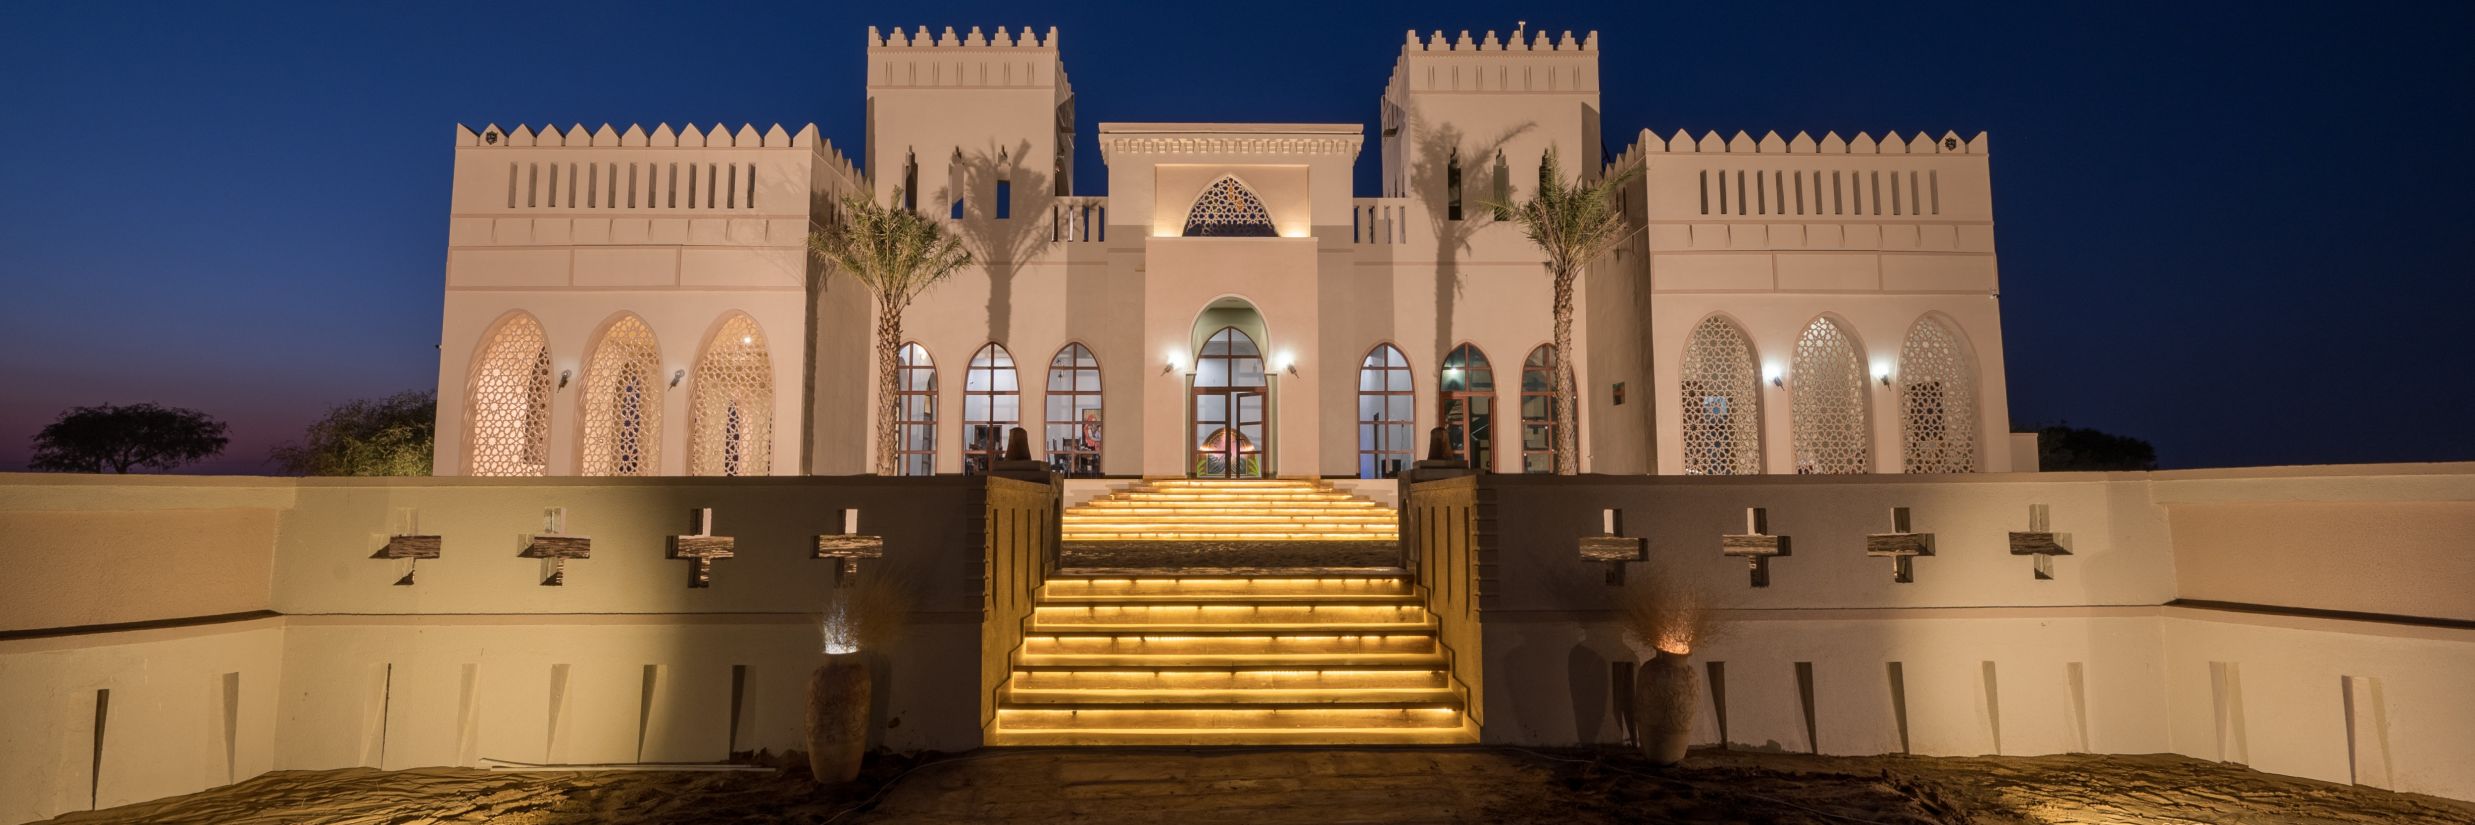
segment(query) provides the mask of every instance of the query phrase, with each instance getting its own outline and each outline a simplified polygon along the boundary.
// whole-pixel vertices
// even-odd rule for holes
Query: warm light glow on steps
[[[1066,509],[1061,524],[1064,541],[1397,541],[1398,515],[1392,508],[1342,491],[1321,480],[1254,480],[1154,479]]]

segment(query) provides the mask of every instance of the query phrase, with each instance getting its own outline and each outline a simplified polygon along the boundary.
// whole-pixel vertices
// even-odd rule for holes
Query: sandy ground
[[[847,788],[820,788],[806,781],[802,762],[772,773],[592,772],[510,773],[448,768],[385,772],[366,769],[272,773],[226,788],[98,812],[67,815],[53,822],[274,823],[858,823],[1102,822],[1248,825],[1446,822],[1571,823],[2075,823],[2298,823],[2302,824],[2441,823],[2475,825],[2475,804],[2276,776],[2176,756],[1842,757],[1699,751],[1678,769],[1656,770],[1629,753],[1472,749],[990,749],[957,756],[875,758],[863,780]]]
[[[1064,542],[1060,548],[1060,564],[1071,572],[1146,572],[1165,568],[1187,573],[1248,572],[1288,569],[1391,569],[1402,565],[1397,543],[1388,541],[1274,541],[1266,542]]]

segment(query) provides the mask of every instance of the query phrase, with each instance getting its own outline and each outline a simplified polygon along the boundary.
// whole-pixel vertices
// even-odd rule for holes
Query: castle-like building
[[[1101,123],[1095,136],[1107,167],[1105,196],[1075,192],[1076,105],[1056,33],[947,30],[868,34],[866,152],[856,166],[810,127],[458,128],[442,337],[436,472],[448,475],[846,474],[869,470],[873,303],[861,284],[812,262],[806,238],[858,191],[951,221],[976,261],[906,312],[899,387],[900,467],[910,475],[983,470],[1011,426],[1026,427],[1054,468],[1073,475],[1389,477],[1413,461],[1434,426],[1477,466],[1506,474],[1552,468],[1551,289],[1539,252],[1497,206],[1530,196],[1551,149],[1574,175],[1637,171],[1619,195],[1636,233],[1586,272],[1577,299],[1574,354],[1584,472],[1686,474],[1968,472],[2034,468],[2009,439],[1985,136],[1637,134],[1605,163],[1598,36],[1410,34],[1380,98],[1377,134],[1357,124]],[[1381,192],[1353,192],[1353,167],[1371,147],[1381,168]]]

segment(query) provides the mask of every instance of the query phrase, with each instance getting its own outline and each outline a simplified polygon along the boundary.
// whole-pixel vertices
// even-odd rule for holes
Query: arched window
[[[1404,354],[1392,344],[1381,344],[1367,354],[1362,362],[1358,385],[1358,470],[1360,478],[1393,478],[1413,464],[1415,452],[1415,405],[1412,375]]]
[[[1095,356],[1082,343],[1071,343],[1057,352],[1050,364],[1046,386],[1046,438],[1049,461],[1055,471],[1070,476],[1096,476],[1101,473],[1102,413],[1101,372]]]
[[[1226,326],[1213,333],[1197,356],[1192,385],[1194,475],[1204,477],[1263,477],[1267,469],[1262,459],[1268,396],[1264,361],[1256,341],[1234,326]]]
[[[1759,367],[1749,340],[1737,325],[1714,315],[1700,322],[1688,336],[1680,368],[1681,381],[1680,394],[1684,473],[1713,475],[1756,474],[1761,471],[1759,387]]]
[[[1910,473],[1955,473],[1976,471],[1977,415],[1974,367],[1958,334],[1941,321],[1929,315],[1914,323],[1902,348],[1899,365],[1900,396],[1905,470]]]
[[[965,394],[963,471],[968,474],[986,473],[994,462],[1003,459],[1008,431],[1020,422],[1020,395],[1018,374],[1010,354],[1003,346],[992,342],[975,353],[967,369]]]
[[[629,313],[609,325],[587,363],[584,382],[583,457],[581,474],[589,476],[652,476],[660,473],[659,453],[664,384],[660,372],[659,348],[652,330],[638,317]]]
[[[1492,170],[1492,189],[1490,206],[1493,219],[1499,221],[1508,221],[1512,219],[1513,194],[1510,179],[1509,167],[1500,148],[1495,155]]]
[[[1800,335],[1795,352],[1790,385],[1795,471],[1800,474],[1842,474],[1871,472],[1868,444],[1871,436],[1866,411],[1865,369],[1853,341],[1839,324],[1828,318],[1817,318]]]
[[[1447,220],[1456,221],[1463,220],[1463,173],[1461,161],[1456,148],[1449,154],[1446,174]]]
[[[689,465],[690,475],[770,475],[774,397],[772,367],[764,334],[752,317],[734,312],[708,343],[694,370],[690,407],[691,421]]]
[[[1494,468],[1493,411],[1495,396],[1491,364],[1484,353],[1471,344],[1464,343],[1452,350],[1443,362],[1439,384],[1440,394],[1439,414],[1449,444],[1475,469],[1488,472]]]
[[[468,474],[478,476],[540,476],[546,473],[551,385],[551,362],[545,334],[538,320],[520,313],[503,321],[486,338],[468,387]]]
[[[1540,345],[1527,356],[1522,373],[1520,407],[1522,434],[1522,471],[1528,473],[1554,473],[1554,426],[1556,418],[1554,386],[1555,352],[1552,345]]]
[[[896,419],[897,436],[896,461],[898,475],[923,476],[934,474],[937,385],[935,367],[926,350],[916,343],[906,343],[898,352],[897,364]]]
[[[1277,235],[1267,210],[1257,196],[1233,176],[1223,176],[1206,187],[1193,203],[1182,234],[1187,237],[1272,237]]]

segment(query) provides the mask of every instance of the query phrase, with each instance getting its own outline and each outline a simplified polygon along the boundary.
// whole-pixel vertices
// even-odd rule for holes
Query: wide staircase
[[[1042,587],[998,711],[993,742],[1000,745],[1445,744],[1474,741],[1460,693],[1452,687],[1434,619],[1418,601],[1404,572],[1298,568],[1250,574],[1061,571]],[[1060,527],[1067,541],[1330,542],[1395,541],[1397,517],[1391,508],[1341,492],[1320,481],[1221,481],[1177,479],[1152,481],[1067,510]]]

